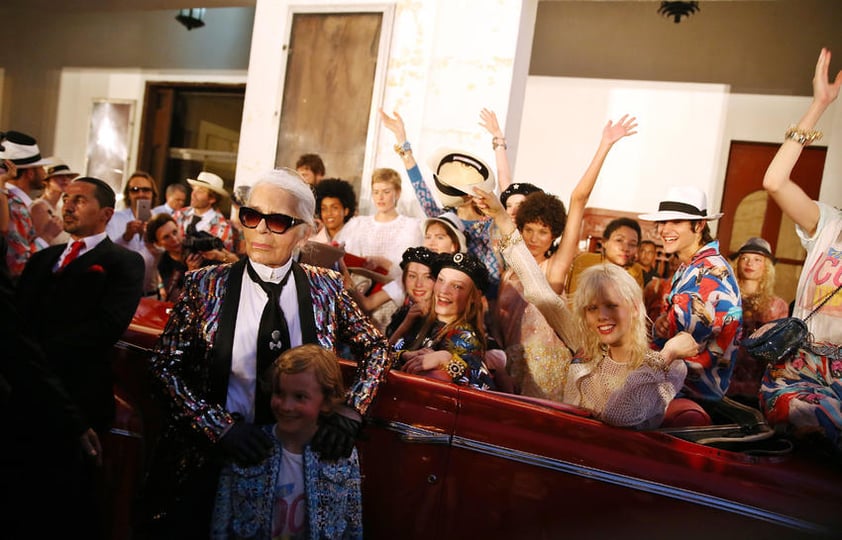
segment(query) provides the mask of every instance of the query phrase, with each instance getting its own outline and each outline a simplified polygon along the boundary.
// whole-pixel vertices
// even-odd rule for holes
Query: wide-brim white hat
[[[725,214],[721,213],[708,215],[706,193],[698,188],[689,186],[671,187],[668,191],[666,197],[661,201],[657,212],[638,215],[640,220],[648,221],[699,220],[714,220],[719,219]]]
[[[474,196],[473,188],[477,187],[488,192],[493,192],[496,184],[496,179],[493,171],[484,160],[469,152],[459,149],[443,147],[433,152],[428,159],[428,164],[434,173],[435,184],[440,200],[445,207],[452,207],[462,205],[464,195]],[[449,167],[445,170],[441,169],[451,163],[457,163],[465,166],[458,168]]]
[[[459,217],[454,212],[446,212],[438,216],[426,219],[423,225],[423,231],[425,234],[427,229],[432,222],[436,222],[441,224],[449,230],[456,236],[459,246],[459,252],[467,252],[466,238],[464,232],[464,225]]]
[[[187,178],[187,182],[194,187],[203,187],[212,191],[224,197],[229,195],[225,189],[223,179],[217,175],[213,173],[203,171],[198,174],[196,179]]]
[[[74,171],[60,159],[53,157],[47,159],[52,161],[52,165],[47,167],[46,172],[45,181],[56,176],[69,176],[73,178],[80,176],[80,173]]]
[[[41,156],[39,148],[35,139],[27,134],[14,131],[10,131],[5,133],[1,142],[2,150],[0,150],[0,160],[8,160],[15,164],[18,169],[30,168],[51,165],[54,163],[49,158],[45,159]]]

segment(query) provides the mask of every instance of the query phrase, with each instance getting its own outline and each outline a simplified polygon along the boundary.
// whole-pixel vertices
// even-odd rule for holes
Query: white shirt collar
[[[274,283],[279,283],[290,269],[293,261],[292,257],[285,264],[280,267],[272,267],[249,260],[248,264],[251,264],[260,278],[264,281]]]

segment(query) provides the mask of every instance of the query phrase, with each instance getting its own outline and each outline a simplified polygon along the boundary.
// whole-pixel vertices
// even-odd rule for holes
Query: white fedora
[[[228,197],[228,193],[224,187],[224,182],[222,178],[215,174],[203,171],[198,174],[196,179],[187,178],[187,182],[194,187],[203,187],[212,191],[224,197]]]
[[[721,213],[708,215],[706,194],[698,188],[689,186],[671,187],[668,191],[666,196],[659,204],[658,212],[638,215],[639,219],[646,221],[701,220],[715,220],[720,218],[725,214]]]
[[[52,166],[47,167],[45,180],[57,176],[69,176],[73,178],[80,176],[80,173],[74,171],[60,159],[55,157],[46,158],[52,161]]]
[[[493,192],[496,182],[494,173],[484,160],[471,153],[461,150],[449,148],[439,148],[428,158],[428,164],[433,171],[435,184],[442,204],[446,207],[453,207],[461,205],[465,195],[474,196],[473,188],[477,187],[488,192]]]
[[[20,169],[51,165],[52,161],[49,159],[42,159],[36,140],[32,137],[23,133],[13,131],[9,131],[2,135],[2,142],[0,142],[0,160],[8,160],[15,164]]]

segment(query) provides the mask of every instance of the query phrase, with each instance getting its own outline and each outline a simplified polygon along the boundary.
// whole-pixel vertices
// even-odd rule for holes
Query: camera
[[[185,250],[191,252],[204,252],[219,249],[224,249],[224,244],[221,239],[212,235],[205,231],[199,231],[184,238],[182,245]]]

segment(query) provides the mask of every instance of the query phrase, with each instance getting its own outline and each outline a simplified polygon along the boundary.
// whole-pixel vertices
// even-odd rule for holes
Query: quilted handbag
[[[753,332],[749,337],[742,340],[741,345],[749,355],[763,362],[772,363],[786,360],[800,348],[808,343],[809,333],[806,323],[797,317],[787,317],[768,322]]]
[[[811,337],[805,322],[825,305],[829,299],[842,289],[841,285],[829,294],[802,320],[796,317],[783,318],[768,322],[753,332],[749,337],[742,340],[740,344],[747,352],[751,356],[759,360],[769,363],[785,361],[801,347],[810,345]]]

